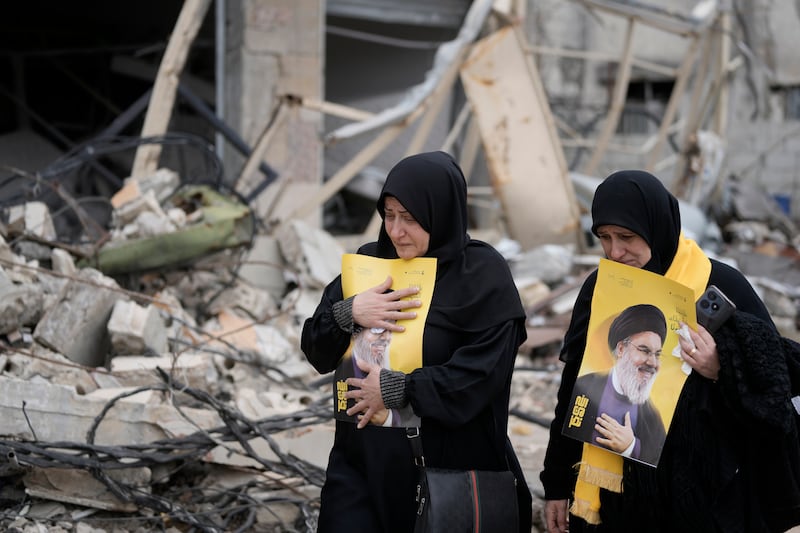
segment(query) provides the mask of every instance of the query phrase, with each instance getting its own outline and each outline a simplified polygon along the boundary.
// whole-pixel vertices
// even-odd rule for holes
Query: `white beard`
[[[631,403],[635,405],[642,405],[649,399],[651,391],[655,381],[656,373],[644,383],[641,380],[638,373],[638,367],[632,364],[630,358],[624,357],[617,365],[615,370],[622,393],[626,395]]]
[[[357,339],[353,353],[356,358],[362,361],[368,362],[385,368],[389,368],[388,363],[388,356],[387,351],[388,347],[388,343],[384,341],[378,340],[371,344],[364,339]],[[380,348],[378,351],[380,355],[373,355],[372,345],[378,346]]]

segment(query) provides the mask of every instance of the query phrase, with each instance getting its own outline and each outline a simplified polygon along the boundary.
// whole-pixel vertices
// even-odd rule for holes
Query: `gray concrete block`
[[[23,326],[36,324],[40,319],[44,311],[44,294],[42,288],[36,284],[24,284],[0,283],[0,334],[7,334],[18,329]]]
[[[82,270],[76,279],[71,280],[64,289],[53,307],[46,311],[34,330],[34,340],[78,363],[88,366],[101,366],[105,364],[109,353],[110,343],[107,326],[115,302],[124,297],[119,291],[116,282],[95,269],[88,268]]]
[[[116,354],[137,355],[141,354],[160,355],[167,351],[167,330],[157,308],[151,305],[141,306],[132,301],[119,299],[115,303],[107,326],[112,348],[112,353]]]

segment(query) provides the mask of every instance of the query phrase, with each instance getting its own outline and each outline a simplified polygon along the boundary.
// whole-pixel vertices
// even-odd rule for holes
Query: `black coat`
[[[792,344],[780,338],[765,307],[741,273],[723,263],[713,260],[709,284],[717,285],[738,306],[737,321],[729,320],[714,335],[722,367],[719,381],[715,383],[695,373],[688,377],[681,392],[657,469],[627,459],[624,464],[624,485],[622,494],[601,490],[601,525],[593,531],[621,533],[630,531],[703,533],[716,531],[750,533],[784,531],[786,523],[800,523],[798,511],[797,443],[796,429],[789,427],[777,430],[764,410],[765,420],[760,421],[746,412],[748,408],[759,405],[757,393],[765,387],[764,381],[752,388],[751,368],[737,367],[732,362],[747,360],[746,348],[753,350],[752,360],[764,361],[761,369],[781,384],[775,392],[779,397],[784,422],[789,402],[787,362]],[[547,499],[571,499],[577,474],[573,466],[580,460],[583,443],[560,434],[567,408],[582,358],[578,356],[566,358],[543,471],[540,475]],[[733,330],[743,319],[758,323],[759,339],[771,339],[769,350],[745,341],[753,334]],[[590,304],[596,278],[593,273],[586,281],[576,304],[576,309]],[[581,531],[581,526],[576,518],[570,530]],[[778,477],[769,482],[762,474],[767,472]],[[580,342],[571,345],[576,354],[581,353]]]
[[[423,367],[407,375],[406,388],[413,410],[422,418],[421,435],[427,464],[436,467],[505,470],[507,460],[519,481],[521,518],[530,532],[531,497],[521,469],[508,441],[506,423],[514,356],[525,334],[523,321],[510,321],[483,332],[476,333],[458,332],[427,325],[423,336]],[[353,528],[370,522],[375,526],[368,531],[412,532],[415,513],[414,490],[417,477],[405,431],[401,428],[379,428],[368,426],[360,430],[351,422],[337,422],[334,444],[330,455],[326,483],[322,493],[323,507],[320,514],[320,531],[324,531],[330,513],[335,514],[336,527],[343,527],[339,514],[353,514]],[[331,309],[333,302],[343,299],[338,278],[325,291],[321,304],[304,329],[304,344],[309,361],[322,373],[333,371],[350,338],[334,321]]]
[[[421,418],[421,434],[426,463],[430,466],[459,469],[512,470],[517,476],[521,531],[531,531],[531,495],[507,435],[508,412],[511,380],[517,350],[526,337],[525,314],[506,260],[488,244],[470,239],[467,230],[466,180],[454,159],[441,151],[406,157],[389,172],[377,204],[378,213],[385,219],[384,200],[389,196],[397,199],[430,238],[425,256],[437,258],[436,280],[422,338],[422,367],[405,375],[405,393],[415,414]],[[337,425],[321,499],[319,532],[369,531],[406,533],[413,530],[417,473],[406,434],[402,428],[357,427],[341,420]],[[326,287],[316,312],[305,322],[300,345],[310,362],[321,374],[333,371],[349,345],[350,336],[335,322],[332,306],[343,299],[340,276]],[[362,246],[358,253],[389,259],[398,257],[392,241],[382,224],[377,241]]]

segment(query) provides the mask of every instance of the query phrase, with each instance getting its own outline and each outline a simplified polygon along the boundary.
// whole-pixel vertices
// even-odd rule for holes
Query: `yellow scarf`
[[[616,492],[622,492],[623,468],[623,458],[619,455],[599,447],[584,443],[583,451],[579,467],[578,480],[576,484],[573,503],[570,512],[592,524],[600,524],[600,488]],[[697,296],[706,289],[711,270],[711,262],[694,240],[687,238],[681,233],[676,254],[670,267],[665,274],[666,278],[676,281],[694,290]]]

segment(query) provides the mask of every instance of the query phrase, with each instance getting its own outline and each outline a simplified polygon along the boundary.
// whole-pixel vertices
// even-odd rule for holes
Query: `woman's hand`
[[[345,393],[345,397],[356,401],[355,405],[346,411],[348,416],[360,415],[357,428],[362,429],[374,418],[379,419],[382,412],[387,410],[383,402],[380,387],[380,366],[357,359],[358,367],[366,373],[366,377],[362,378],[351,377],[346,380],[347,384],[356,388]]]
[[[395,323],[400,320],[408,320],[416,317],[417,313],[413,311],[403,311],[407,309],[421,307],[421,302],[416,299],[411,300],[407,298],[420,292],[418,287],[408,287],[388,292],[392,284],[392,278],[388,277],[384,282],[376,286],[356,295],[353,300],[352,311],[353,323],[370,329],[374,327],[387,329],[394,332],[404,332],[404,326]]]
[[[568,516],[568,500],[547,500],[545,503],[545,515],[546,529],[547,533],[565,533],[569,531]]]
[[[600,433],[601,437],[597,437],[597,443],[614,451],[621,454],[630,447],[635,438],[630,418],[630,412],[626,412],[623,425],[612,417],[604,413],[596,419],[597,423],[594,428]]]
[[[374,425],[381,426],[386,425],[390,414],[389,410],[385,408],[385,409],[377,412],[369,419],[369,423]]]
[[[694,331],[687,327],[691,341],[679,336],[679,340],[684,361],[695,371],[704,377],[711,380],[716,381],[719,376],[720,366],[719,357],[716,348],[716,344],[712,335],[702,326],[698,324],[698,330]],[[681,322],[681,326],[686,325]]]

